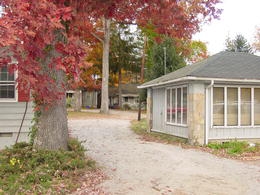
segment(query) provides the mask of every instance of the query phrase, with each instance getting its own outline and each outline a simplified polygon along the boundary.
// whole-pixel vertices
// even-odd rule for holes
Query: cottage
[[[29,99],[29,93],[24,91],[22,88],[17,88],[15,80],[16,78],[16,74],[12,74],[8,72],[7,66],[0,67],[0,150],[7,146],[14,144],[18,134],[26,107],[26,103]],[[21,131],[20,138],[19,136],[19,141],[28,141],[28,134],[30,129],[31,123],[33,116],[33,112],[32,103],[27,103],[27,110]]]
[[[138,108],[139,94],[138,90],[137,88],[138,84],[122,84],[121,87],[121,98],[123,108],[126,105],[131,108],[134,109]],[[119,91],[118,87],[109,87],[109,104],[111,108],[118,108],[119,106]]]
[[[148,88],[148,99],[147,97],[148,108],[147,112],[149,124],[149,130],[165,133],[188,139],[191,144],[208,144],[210,141],[236,139],[253,139],[260,142],[260,57],[251,54],[235,52],[221,52],[200,62],[185,67],[161,77],[145,83],[138,88]]]

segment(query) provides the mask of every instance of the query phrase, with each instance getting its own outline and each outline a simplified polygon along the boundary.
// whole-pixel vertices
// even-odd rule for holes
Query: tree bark
[[[145,66],[144,68],[145,64],[145,58],[146,48],[147,42],[147,38],[145,35],[144,40],[144,44],[142,56],[141,69],[140,82],[143,83],[144,81],[144,70]]]
[[[38,129],[36,133],[36,137],[34,141],[34,148],[39,149],[58,150],[60,149],[67,150],[68,146],[68,133],[67,114],[66,105],[65,90],[64,93],[64,97],[63,97],[59,100],[57,100],[51,105],[46,109],[43,105],[40,110],[41,112],[39,119],[38,125]],[[56,71],[57,79],[57,83],[59,87],[63,81],[64,82],[65,78],[65,74],[63,71],[59,70],[60,71]]]
[[[102,67],[102,90],[101,103],[101,107],[100,112],[104,114],[108,114],[109,112],[109,104],[108,99],[109,101],[108,90],[109,71],[109,51],[110,33],[110,19],[104,18],[104,33],[103,48]]]
[[[119,67],[118,78],[118,91],[119,97],[118,95],[119,101],[119,107],[122,108],[122,76],[121,67]]]

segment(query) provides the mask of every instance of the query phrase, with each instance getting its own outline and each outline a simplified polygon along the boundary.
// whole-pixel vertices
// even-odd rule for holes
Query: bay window
[[[212,126],[249,126],[260,125],[260,88],[248,87],[213,87],[213,97],[212,99],[213,107]]]
[[[178,87],[174,88],[168,89],[166,91],[166,105],[167,109],[166,114],[166,122],[169,123],[179,125],[186,125],[187,123],[187,87]]]

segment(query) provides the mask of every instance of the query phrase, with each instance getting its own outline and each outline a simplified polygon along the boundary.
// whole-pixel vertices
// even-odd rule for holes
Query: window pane
[[[7,81],[7,73],[5,72],[0,72],[0,81]]]
[[[167,101],[166,99],[167,103],[167,122],[170,122],[171,111],[170,102],[170,94],[171,96],[170,91],[172,90],[168,89],[167,90]]]
[[[181,88],[178,88],[177,91],[177,123],[180,124],[181,124]]]
[[[183,90],[183,124],[187,124],[187,87],[184,87]]]
[[[255,88],[254,91],[254,124],[256,125],[260,125],[260,90],[259,88]]]
[[[3,85],[5,86],[0,86],[0,98],[15,98],[15,89],[14,85]]]
[[[172,89],[172,123],[176,123],[176,89]]]
[[[14,81],[14,73],[8,73],[8,81]]]
[[[227,88],[227,125],[230,126],[234,126],[238,125],[238,88]]]
[[[213,125],[216,126],[223,126],[224,124],[224,88],[222,87],[214,87],[213,90]]]
[[[14,85],[10,85],[12,86],[8,86],[8,91],[7,98],[15,98],[15,89]]]
[[[0,98],[7,98],[7,86],[0,86]]]
[[[251,89],[249,88],[241,88],[241,124],[242,126],[251,125]]]
[[[7,66],[4,66],[0,68],[0,81],[14,81],[14,74],[12,73],[11,75],[8,71]]]

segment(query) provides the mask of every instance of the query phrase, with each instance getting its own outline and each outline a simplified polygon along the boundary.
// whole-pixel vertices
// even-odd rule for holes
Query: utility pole
[[[164,75],[166,75],[166,47],[163,47],[164,51]]]

